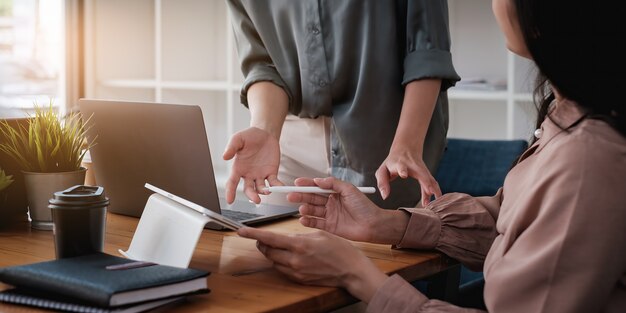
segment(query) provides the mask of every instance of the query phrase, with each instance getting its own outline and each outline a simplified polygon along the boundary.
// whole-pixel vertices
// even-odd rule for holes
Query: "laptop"
[[[297,206],[290,207],[263,204],[257,205],[246,200],[237,200],[229,206],[218,194],[202,112],[199,106],[142,102],[114,101],[90,99],[79,99],[80,110],[86,120],[90,117],[87,134],[88,141],[95,140],[96,144],[90,150],[97,184],[103,187],[110,202],[108,209],[111,212],[140,218],[147,201],[152,192],[143,186],[147,183],[152,184],[222,215],[247,225],[293,215],[297,213]],[[223,229],[223,227],[215,223],[209,223],[206,228]]]

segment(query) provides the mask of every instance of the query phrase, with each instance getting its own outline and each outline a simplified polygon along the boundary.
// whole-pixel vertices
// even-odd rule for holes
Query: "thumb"
[[[314,183],[319,187],[325,189],[330,189],[335,191],[341,195],[344,196],[354,192],[358,192],[358,189],[352,184],[341,180],[334,177],[328,177],[326,178],[314,178]]]
[[[223,154],[223,159],[225,160],[229,160],[233,158],[236,154],[238,151],[242,149],[244,145],[244,141],[242,137],[238,134],[234,134],[231,138]]]
[[[335,178],[331,177],[328,177],[324,178],[314,178],[313,180],[314,184],[323,189],[329,189],[334,190],[333,185],[334,187],[333,180]]]

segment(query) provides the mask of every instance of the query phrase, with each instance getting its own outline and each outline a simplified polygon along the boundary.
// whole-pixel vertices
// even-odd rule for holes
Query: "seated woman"
[[[300,208],[302,224],[325,231],[299,235],[283,235],[245,227],[238,232],[242,236],[257,239],[260,251],[275,264],[277,270],[302,283],[344,287],[355,296],[369,304],[368,312],[454,312],[466,310],[441,301],[428,299],[397,275],[388,277],[347,241],[337,236],[353,240],[393,244],[400,248],[436,249],[485,274],[485,303],[490,312],[626,312],[626,114],[622,98],[617,93],[626,83],[623,77],[626,47],[618,2],[606,1],[595,3],[566,0],[493,0],[493,8],[510,50],[535,62],[542,76],[537,87],[540,97],[537,138],[508,174],[503,187],[495,196],[475,198],[462,194],[446,194],[423,208],[405,208],[394,211],[380,210],[351,185],[331,178],[297,180],[298,185],[315,185],[338,192],[329,196],[293,193],[288,196],[291,201],[304,203]]]

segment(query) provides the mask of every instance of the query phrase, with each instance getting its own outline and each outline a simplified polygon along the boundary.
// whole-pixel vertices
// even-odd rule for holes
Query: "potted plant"
[[[35,105],[35,114],[29,118],[27,125],[11,126],[5,121],[0,122],[0,133],[5,137],[5,141],[0,144],[0,150],[16,161],[24,174],[31,226],[36,229],[51,230],[52,226],[51,212],[48,206],[48,201],[56,191],[64,190],[75,185],[80,185],[84,183],[86,169],[81,167],[81,162],[86,150],[84,144],[86,140],[85,134],[87,130],[78,113],[73,112],[61,119],[55,111],[51,102],[48,108],[41,108]],[[91,147],[93,142],[86,144],[87,149]]]
[[[3,191],[12,183],[13,183],[13,180],[11,175],[6,175],[6,174],[3,169],[0,168],[0,209],[3,208],[7,198],[7,194]],[[4,214],[5,213],[0,211],[0,225],[2,225],[7,219],[4,215]]]
[[[0,165],[7,176],[11,174],[13,182],[0,193],[3,193],[0,203],[0,227],[11,225],[18,223],[28,222],[28,203],[24,181],[24,176],[21,171],[19,164],[7,154],[0,150]],[[20,125],[28,126],[28,117],[24,114],[17,114],[5,111],[0,109],[0,121],[6,121],[11,127],[16,128]],[[2,132],[0,132],[0,144],[7,142]]]
[[[13,180],[11,175],[6,175],[6,174],[3,169],[0,168],[0,204],[4,203],[6,196],[3,192],[3,190],[13,183]]]
[[[13,182],[12,177],[11,175],[6,175],[4,171],[0,168],[0,192],[1,192],[6,188]],[[2,200],[0,197],[0,201]]]

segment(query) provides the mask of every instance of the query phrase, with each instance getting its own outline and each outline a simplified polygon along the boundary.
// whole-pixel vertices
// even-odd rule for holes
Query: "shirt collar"
[[[552,102],[550,111],[548,115],[541,125],[541,130],[542,134],[541,138],[537,141],[538,145],[536,152],[540,151],[541,149],[557,135],[562,132],[567,130],[582,119],[585,115],[585,114],[578,104],[570,100],[564,99],[559,101],[555,100]]]

